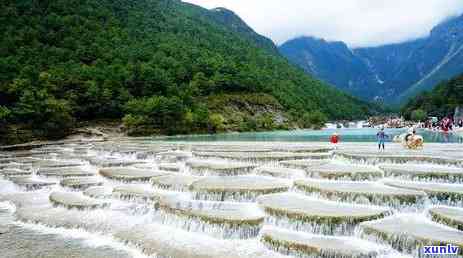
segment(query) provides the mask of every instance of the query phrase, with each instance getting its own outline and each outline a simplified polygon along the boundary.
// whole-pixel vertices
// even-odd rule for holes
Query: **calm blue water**
[[[313,130],[276,131],[270,132],[231,133],[210,135],[198,135],[180,136],[169,138],[169,140],[200,141],[304,141],[327,142],[332,134],[336,131],[341,137],[341,141],[348,142],[375,142],[378,129],[366,128],[361,129],[335,129]],[[462,139],[455,135],[451,134],[446,137],[441,133],[437,132],[432,132],[423,130],[419,130],[418,133],[424,137],[426,142],[462,142]],[[390,142],[395,135],[399,135],[406,132],[408,129],[386,129],[386,133],[390,136]]]

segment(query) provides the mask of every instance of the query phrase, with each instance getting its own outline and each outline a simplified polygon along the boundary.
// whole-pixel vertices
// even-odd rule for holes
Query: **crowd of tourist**
[[[402,143],[406,148],[413,149],[418,149],[423,147],[424,140],[422,136],[416,134],[416,129],[421,128],[443,133],[443,142],[449,142],[450,131],[459,131],[463,132],[463,117],[455,121],[450,117],[445,117],[440,120],[436,117],[430,117],[427,121],[417,124],[412,121],[407,121],[402,117],[391,117],[387,118],[383,117],[370,117],[367,125],[373,127],[378,128],[376,136],[379,151],[385,151],[385,142],[391,139],[395,142]],[[385,132],[384,128],[408,128],[408,132],[401,135],[397,135],[392,138]],[[338,132],[334,132],[330,137],[329,140],[334,149],[337,149],[339,144],[341,141],[341,136]]]
[[[458,121],[454,121],[450,118],[449,117],[445,117],[440,121],[436,118],[431,118],[429,119],[425,122],[419,125],[420,127],[430,129],[428,130],[447,132],[452,131],[457,128],[463,128],[463,119],[459,119]]]

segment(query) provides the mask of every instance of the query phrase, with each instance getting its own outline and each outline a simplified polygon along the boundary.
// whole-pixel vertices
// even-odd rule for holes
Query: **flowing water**
[[[279,141],[302,142],[309,141],[324,142],[328,142],[331,135],[336,132],[340,135],[343,142],[372,142],[376,141],[376,135],[379,129],[369,128],[348,128],[315,130],[303,130],[283,131],[239,133],[231,133],[208,135],[197,135],[179,136],[168,138],[175,141],[179,140],[194,141]],[[463,136],[456,133],[443,134],[442,132],[418,129],[418,133],[424,137],[425,142],[442,143],[463,143]],[[386,129],[385,132],[390,136],[389,140],[393,140],[393,137],[407,132],[409,129]]]
[[[456,143],[428,143],[423,150],[406,150],[399,144],[387,144],[385,152],[378,152],[374,143],[364,142],[343,142],[336,150],[324,142],[309,142],[310,133],[300,131],[289,140],[278,133],[264,135],[254,134],[253,141],[246,141],[248,136],[218,136],[212,139],[201,136],[160,141],[152,138],[125,138],[112,141],[95,141],[50,143],[31,150],[0,151],[0,257],[15,258],[52,257],[158,257],[181,258],[354,257],[432,257],[423,254],[423,246],[451,244],[463,249],[463,146]],[[367,129],[361,139],[370,139],[372,131]],[[445,257],[463,257],[461,253]]]

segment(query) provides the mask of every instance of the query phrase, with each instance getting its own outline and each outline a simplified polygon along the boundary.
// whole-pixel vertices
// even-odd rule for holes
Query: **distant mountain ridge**
[[[301,37],[288,41],[279,47],[280,53],[309,73],[341,89],[367,100],[383,99],[387,102],[401,102],[422,91],[430,89],[439,82],[453,77],[463,72],[463,15],[448,20],[434,27],[428,37],[397,44],[392,44],[376,47],[350,49],[344,42],[329,42],[311,37]]]
[[[208,22],[213,21],[219,25],[227,29],[227,32],[234,32],[238,37],[243,38],[255,44],[257,47],[265,49],[271,54],[280,55],[277,47],[272,40],[255,32],[252,28],[235,13],[228,9],[221,7],[211,9],[199,8],[195,4],[191,4],[186,2],[182,2],[183,6],[189,7],[192,12],[207,19]]]

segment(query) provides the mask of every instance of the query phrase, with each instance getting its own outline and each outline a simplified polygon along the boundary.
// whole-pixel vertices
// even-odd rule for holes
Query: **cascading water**
[[[451,244],[463,248],[463,232],[459,231],[462,220],[445,217],[460,212],[463,207],[463,190],[457,187],[463,182],[463,155],[448,150],[457,150],[460,146],[432,144],[427,150],[413,152],[404,149],[399,145],[391,145],[388,152],[377,152],[374,145],[354,143],[344,144],[332,153],[329,145],[308,143],[263,143],[258,146],[244,142],[169,142],[127,138],[113,142],[71,143],[47,146],[28,151],[0,152],[0,248],[7,257],[108,257],[163,257],[176,258],[231,257],[235,258],[302,257],[421,257],[422,246]],[[397,225],[406,225],[401,232],[393,227]],[[452,184],[452,190],[445,190],[448,184]],[[461,253],[450,257],[462,257]]]

